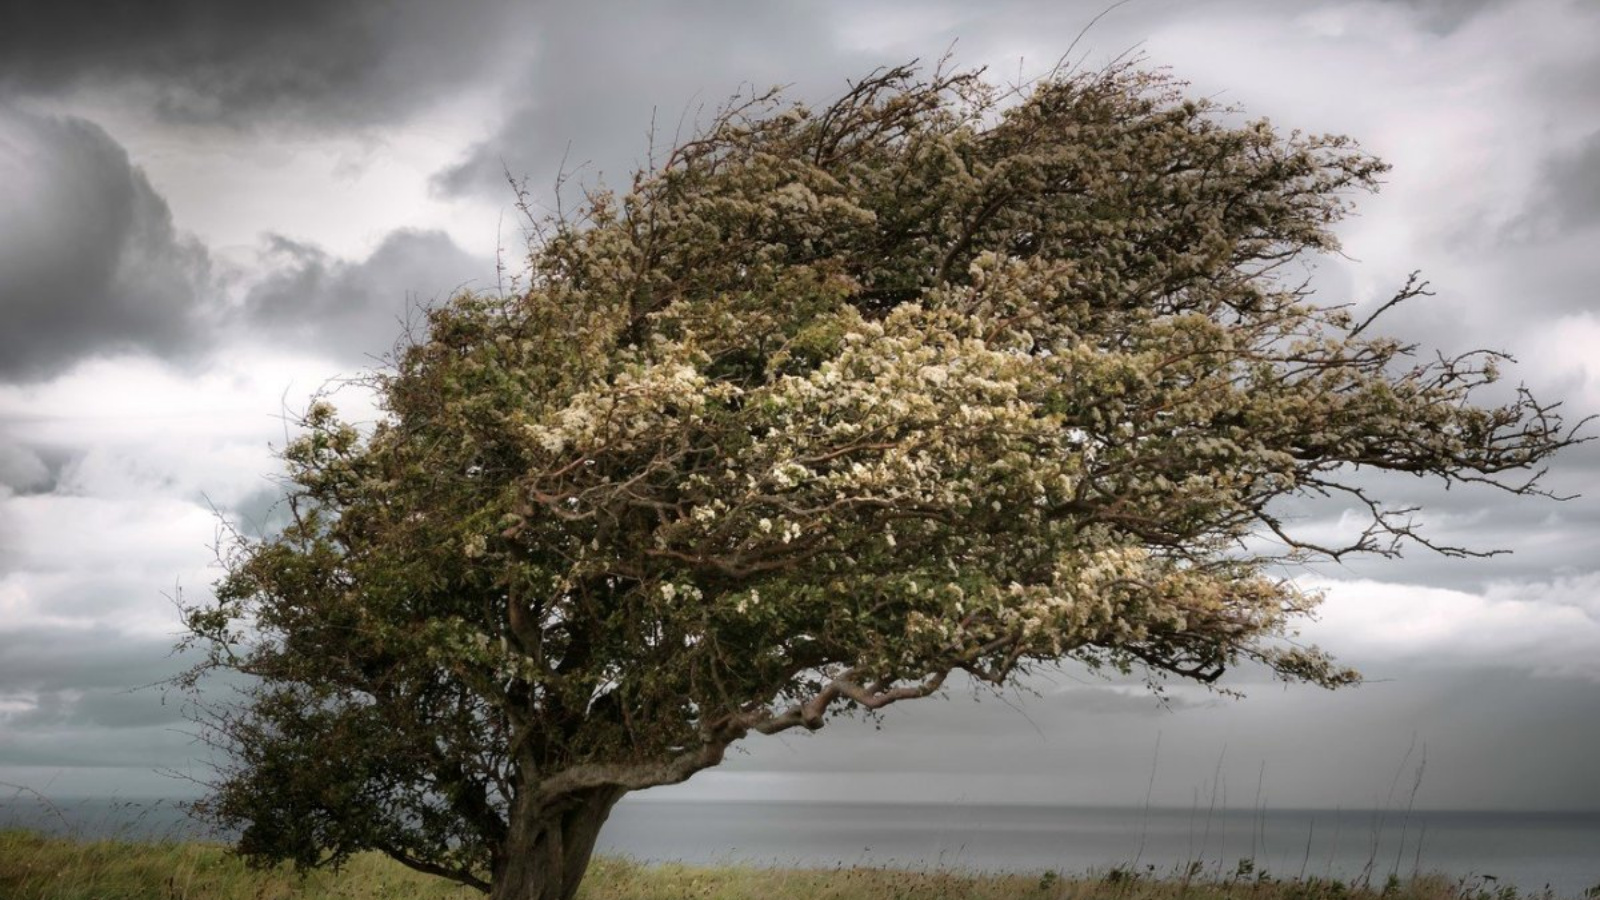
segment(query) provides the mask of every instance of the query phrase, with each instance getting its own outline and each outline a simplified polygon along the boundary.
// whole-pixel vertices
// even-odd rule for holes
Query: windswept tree
[[[953,674],[1000,686],[1039,665],[1066,662],[1212,683],[1235,663],[1261,664],[1286,679],[1337,687],[1358,677],[1291,638],[1315,600],[1283,578],[1285,563],[1429,543],[1360,481],[1362,470],[1401,472],[1536,494],[1539,466],[1574,438],[1549,405],[1510,389],[1484,403],[1497,355],[1426,356],[1371,329],[1377,314],[1314,300],[1295,264],[1336,247],[1330,228],[1385,169],[1343,137],[1291,135],[1196,99],[1164,75],[1120,65],[1001,91],[972,73],[880,70],[821,110],[762,95],[734,103],[618,193],[592,189],[577,212],[549,222],[532,249],[528,288],[511,296],[462,295],[428,313],[427,327],[370,380],[386,414],[365,432],[317,401],[286,451],[292,523],[279,534],[233,545],[214,599],[187,611],[188,642],[207,653],[189,683],[215,670],[246,674],[243,702],[212,709],[208,735],[231,753],[203,809],[239,834],[249,859],[319,867],[370,849],[508,900],[572,898],[609,810],[628,792],[680,782],[720,762],[733,743],[937,693]],[[1307,495],[1339,499],[1365,516],[1366,528],[1338,545],[1303,540],[1278,501]],[[1423,291],[1408,283],[1378,313]]]

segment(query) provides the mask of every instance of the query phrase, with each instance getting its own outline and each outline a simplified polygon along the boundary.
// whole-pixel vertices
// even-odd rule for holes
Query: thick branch
[[[773,734],[793,727],[802,726],[810,730],[818,730],[824,723],[824,717],[830,705],[841,698],[853,701],[870,710],[877,710],[901,700],[925,697],[937,691],[943,684],[949,673],[949,669],[931,673],[923,682],[891,688],[879,682],[866,687],[853,680],[855,670],[848,670],[839,677],[831,680],[816,696],[807,701],[795,705],[777,715],[761,714],[759,718],[749,722],[748,727],[762,734]]]
[[[474,888],[485,893],[489,892],[491,888],[490,883],[474,875],[470,871],[463,869],[454,869],[415,858],[401,849],[386,842],[374,843],[374,848],[407,867],[419,872],[449,879]]]

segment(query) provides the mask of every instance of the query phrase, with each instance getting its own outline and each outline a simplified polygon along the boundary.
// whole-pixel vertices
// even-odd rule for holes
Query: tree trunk
[[[490,900],[572,900],[586,871],[600,830],[612,808],[625,792],[619,789],[599,789],[575,796],[557,807],[537,808],[519,805],[514,809],[504,850],[493,874]]]

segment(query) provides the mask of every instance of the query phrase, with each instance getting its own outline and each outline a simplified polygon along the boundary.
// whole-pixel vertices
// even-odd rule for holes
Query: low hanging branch
[[[625,792],[678,782],[720,762],[731,743],[936,694],[954,671],[1001,686],[1035,664],[1075,661],[1213,683],[1239,661],[1256,661],[1288,679],[1338,687],[1357,676],[1285,638],[1316,602],[1274,574],[1291,561],[1435,546],[1360,480],[1358,469],[1401,472],[1532,495],[1551,456],[1579,439],[1553,406],[1520,391],[1501,406],[1481,402],[1503,358],[1481,353],[1417,360],[1415,347],[1376,334],[1384,313],[1427,292],[1415,277],[1365,319],[1279,279],[1289,262],[1337,247],[1330,229],[1385,168],[1344,138],[1284,135],[1185,94],[1171,78],[1119,64],[1101,72],[1059,72],[1020,91],[996,91],[975,74],[899,67],[870,74],[825,110],[785,105],[774,92],[740,99],[619,194],[594,188],[569,219],[546,222],[530,255],[530,287],[516,296],[463,295],[430,313],[427,332],[370,381],[387,414],[365,435],[316,402],[286,452],[294,524],[277,535],[232,546],[214,601],[188,610],[189,642],[209,654],[187,683],[215,669],[248,674],[243,702],[209,718],[209,739],[231,754],[204,806],[255,862],[324,866],[369,848],[502,897],[571,900],[608,810]],[[1346,504],[1369,525],[1347,544],[1306,539],[1276,511],[1296,496]]]

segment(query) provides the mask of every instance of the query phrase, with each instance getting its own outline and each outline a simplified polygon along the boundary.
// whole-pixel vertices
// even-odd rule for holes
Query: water
[[[1370,871],[1372,884],[1381,885],[1388,874],[1439,871],[1458,879],[1491,877],[1486,886],[1514,885],[1523,891],[1540,891],[1548,885],[1559,897],[1578,897],[1600,882],[1600,813],[1412,812],[1302,810],[1261,812],[1040,806],[833,804],[641,801],[618,806],[601,837],[602,851],[651,861],[732,862],[811,866],[860,865],[920,868],[943,867],[991,871],[1055,871],[1065,874],[1106,871],[1114,866],[1167,876],[1198,860],[1208,874],[1232,874],[1243,859],[1273,876],[1357,878]]]
[[[1530,893],[1549,888],[1559,897],[1578,898],[1600,883],[1600,812],[1559,813],[1351,811],[1313,810],[1225,811],[962,804],[865,804],[656,800],[628,799],[616,809],[601,836],[599,852],[649,861],[827,867],[858,866],[1102,874],[1113,867],[1169,875],[1198,860],[1208,875],[1232,874],[1243,860],[1275,877],[1369,878],[1379,886],[1390,873],[1439,872],[1493,889],[1509,885]],[[0,825],[92,837],[185,839],[207,836],[171,801],[86,799],[59,800],[48,806],[31,797],[0,798]]]
[[[48,798],[18,792],[8,795],[0,793],[0,829],[15,828],[55,835],[67,835],[81,839],[178,840],[212,839],[216,836],[205,826],[189,817],[179,801],[153,798],[58,797]]]

